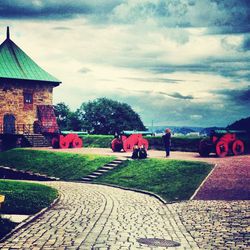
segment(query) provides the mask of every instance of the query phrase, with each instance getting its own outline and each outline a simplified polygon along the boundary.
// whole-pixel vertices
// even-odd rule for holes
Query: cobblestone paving
[[[164,205],[154,198],[147,195],[134,192],[121,190],[116,188],[88,184],[64,182],[50,182],[49,185],[58,189],[61,194],[61,198],[57,204],[34,222],[19,231],[6,241],[0,245],[0,249],[47,249],[85,249],[83,250],[94,249],[105,250],[109,249],[113,250],[117,249],[121,250],[134,249],[167,249],[162,247],[150,247],[137,243],[137,238],[160,238],[180,242],[181,246],[173,249],[199,249],[197,245],[180,221],[179,217],[172,208],[172,205]]]
[[[204,199],[171,204],[164,206],[155,199],[148,196],[132,192],[101,186],[83,184],[63,183],[49,183],[60,190],[62,195],[60,202],[43,216],[16,234],[6,242],[0,245],[0,249],[98,249],[102,250],[115,249],[167,249],[158,247],[148,247],[138,244],[136,240],[143,237],[151,238],[155,237],[174,240],[181,243],[181,247],[175,249],[191,249],[232,250],[250,249],[250,201],[207,201],[213,197],[220,199],[227,195],[228,199],[241,198],[249,199],[250,183],[250,155],[234,157],[218,158],[211,157],[203,159],[194,153],[172,152],[170,158],[175,159],[196,160],[219,164],[215,170],[197,194],[196,199]],[[81,149],[78,153],[94,153],[98,152],[105,155],[111,154],[109,149]],[[149,151],[150,157],[163,158],[164,154],[159,151]],[[127,157],[131,155],[123,153],[118,155]]]
[[[189,201],[180,203],[173,204],[172,209],[176,210],[186,228],[195,239],[201,249],[219,249],[224,250],[233,249],[237,250],[244,249],[250,249],[250,201],[232,201],[228,202],[220,201]]]

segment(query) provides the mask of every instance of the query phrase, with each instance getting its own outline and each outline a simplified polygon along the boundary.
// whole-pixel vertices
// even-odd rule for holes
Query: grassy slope
[[[33,214],[50,205],[53,201],[58,195],[58,191],[50,187],[38,184],[6,180],[0,180],[0,194],[5,195],[5,201],[1,208],[1,213],[12,214]]]
[[[24,170],[28,170],[45,174],[49,176],[53,176],[58,177],[65,180],[76,180],[90,173],[106,163],[112,161],[115,157],[100,156],[94,155],[84,155],[67,153],[30,150],[26,149],[15,149],[0,153],[0,165],[2,165]]]
[[[181,200],[185,200],[190,198],[196,189],[212,168],[212,166],[208,164],[199,162],[153,159],[126,161],[122,166],[111,172],[97,179],[97,181],[103,183],[117,184],[117,185],[151,191],[161,196],[168,201]]]

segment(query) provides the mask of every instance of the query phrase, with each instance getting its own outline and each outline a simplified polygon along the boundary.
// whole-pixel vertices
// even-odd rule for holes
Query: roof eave
[[[58,86],[63,82],[59,81],[51,81],[41,80],[25,79],[15,78],[1,77],[0,75],[0,79],[3,80],[12,81],[12,82],[16,81],[23,82],[35,82],[45,84],[50,84],[54,85],[54,87]]]

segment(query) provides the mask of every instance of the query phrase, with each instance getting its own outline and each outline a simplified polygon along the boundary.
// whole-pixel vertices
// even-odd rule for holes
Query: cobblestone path
[[[175,249],[199,249],[196,243],[184,227],[179,218],[172,205],[164,205],[156,199],[147,195],[130,191],[126,191],[110,187],[88,184],[64,182],[50,182],[49,185],[58,189],[61,193],[61,197],[58,203],[51,209],[32,223],[23,228],[6,241],[0,245],[1,250],[8,249],[70,249],[101,249],[105,250],[110,249],[122,249],[126,250],[131,249],[167,249],[159,247],[150,247],[138,243],[136,239],[143,238],[158,238],[177,241],[182,245]]]
[[[186,202],[176,203],[171,206],[179,215],[186,228],[194,238],[201,250],[235,250],[250,249],[250,201],[188,201]]]

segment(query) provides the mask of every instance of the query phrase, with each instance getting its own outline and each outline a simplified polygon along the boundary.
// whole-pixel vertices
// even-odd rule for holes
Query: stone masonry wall
[[[29,81],[30,82],[4,82],[0,82],[0,126],[3,125],[3,118],[5,114],[13,114],[16,119],[16,124],[33,124],[36,119],[37,121],[37,105],[52,105],[53,99],[53,84],[38,83]],[[24,92],[33,94],[33,104],[24,104]]]

